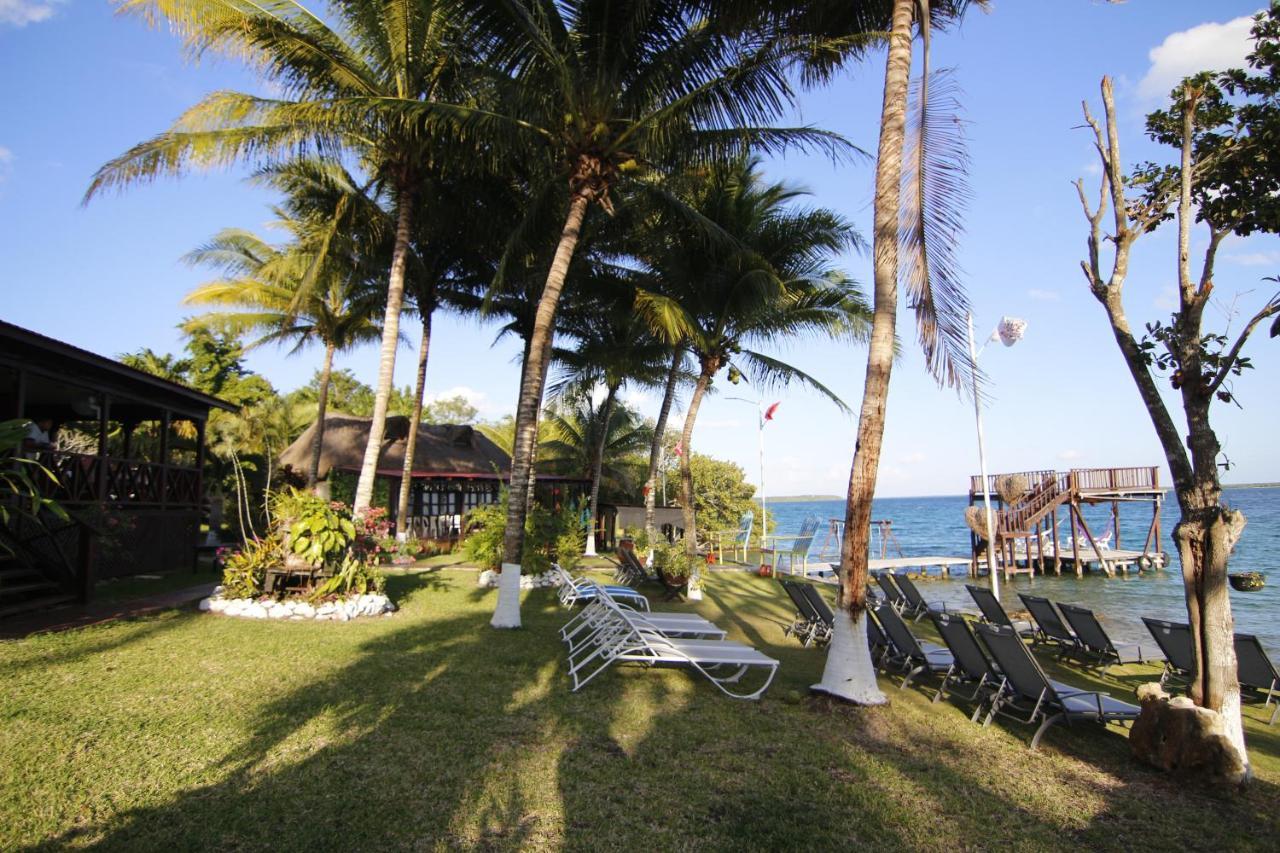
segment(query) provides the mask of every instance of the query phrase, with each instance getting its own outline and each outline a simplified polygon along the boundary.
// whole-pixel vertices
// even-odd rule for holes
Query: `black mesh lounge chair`
[[[894,609],[901,613],[910,607],[907,600],[899,589],[891,573],[885,571],[874,575],[875,580],[884,593],[885,599]]]
[[[907,607],[903,610],[904,615],[908,613],[914,615],[914,620],[918,622],[923,615],[931,611],[946,612],[946,605],[941,602],[927,603],[912,580],[905,576],[896,576],[895,579],[902,594],[907,602]]]
[[[1179,623],[1142,616],[1142,620],[1163,654],[1164,658],[1164,670],[1159,681],[1162,685],[1170,678],[1189,683],[1194,665],[1194,651],[1189,624]]]
[[[809,602],[816,617],[815,633],[814,638],[818,643],[824,645],[830,641],[834,625],[834,615],[830,606],[817,587],[810,583],[799,583],[800,590]]]
[[[892,607],[881,607],[876,611],[883,629],[896,651],[895,661],[900,662],[902,668],[907,671],[900,689],[905,689],[916,675],[923,673],[948,673],[954,664],[954,660],[950,651],[943,647],[917,639],[901,616]]]
[[[616,552],[619,563],[619,567],[615,575],[615,580],[634,586],[643,582],[661,583],[661,579],[656,574],[648,571],[634,550],[619,547]]]
[[[891,646],[875,614],[879,606],[888,607],[887,604],[869,601],[867,609],[865,613],[868,644],[873,663],[879,667],[891,650]]]
[[[1160,661],[1160,657],[1150,648],[1145,650],[1138,644],[1114,644],[1092,610],[1076,605],[1058,602],[1057,606],[1078,639],[1082,655],[1095,658],[1104,674],[1111,665]]]
[[[999,672],[991,663],[981,648],[964,618],[953,614],[930,612],[930,616],[955,661],[944,677],[932,701],[937,702],[949,692],[971,702],[978,702],[970,720],[976,722],[987,700],[999,692],[1001,683]],[[972,686],[972,694],[959,693],[953,688],[966,684]]]
[[[1030,612],[1035,624],[1035,634],[1032,642],[1039,643],[1046,642],[1055,644],[1058,648],[1061,656],[1071,655],[1081,647],[1075,635],[1062,620],[1052,602],[1045,598],[1020,593],[1019,597]]]
[[[966,588],[981,611],[984,621],[993,624],[1014,629],[1023,639],[1034,639],[1036,632],[1031,623],[1024,620],[1012,620],[1008,615],[996,596],[987,588],[974,585],[966,584]]]
[[[1030,744],[1032,750],[1036,749],[1045,731],[1059,721],[1073,722],[1079,720],[1103,723],[1121,723],[1134,721],[1141,711],[1138,706],[1115,699],[1105,693],[1081,690],[1049,679],[1034,657],[1018,636],[1011,629],[979,623],[974,629],[1001,671],[1004,686],[995,698],[984,724],[988,725],[996,712],[1027,724],[1042,721]]]
[[[812,606],[799,588],[799,584],[793,581],[783,580],[780,584],[790,599],[796,611],[795,617],[792,623],[784,629],[784,636],[794,636],[801,640],[802,645],[808,646],[812,639],[812,635],[817,614],[813,612]]]
[[[1280,674],[1256,636],[1247,634],[1236,634],[1234,640],[1237,662],[1239,683],[1256,695],[1265,698],[1264,707],[1269,707],[1273,699],[1278,700],[1276,708],[1272,713],[1268,725],[1274,724],[1280,712]]]

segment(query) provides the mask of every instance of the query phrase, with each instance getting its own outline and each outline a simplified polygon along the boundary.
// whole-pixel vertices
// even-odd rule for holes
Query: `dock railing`
[[[1161,491],[1158,473],[1159,469],[1155,466],[1136,467],[1073,469],[1063,472],[1040,470],[988,475],[988,492],[994,496],[999,496],[995,486],[999,480],[1011,476],[1022,476],[1033,491],[1039,488],[1048,476],[1054,478],[1060,491],[1074,490],[1081,493],[1148,492]],[[980,475],[973,475],[970,481],[970,497],[976,497],[982,494],[982,479]]]

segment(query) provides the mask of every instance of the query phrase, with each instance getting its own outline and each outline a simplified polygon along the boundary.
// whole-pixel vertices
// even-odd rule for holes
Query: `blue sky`
[[[955,67],[969,124],[973,197],[960,250],[981,337],[1006,313],[1029,320],[1027,338],[1012,350],[993,345],[983,356],[994,396],[984,414],[991,471],[1162,463],[1159,447],[1098,306],[1079,273],[1086,229],[1070,180],[1096,181],[1096,168],[1079,105],[1087,97],[1100,115],[1098,84],[1103,73],[1115,77],[1126,162],[1166,156],[1141,138],[1142,119],[1184,72],[1242,62],[1248,27],[1238,19],[1259,9],[1260,1],[1134,0],[1120,6],[1081,0],[1027,3],[996,0],[989,14],[974,13],[960,29],[935,38],[935,64]],[[0,0],[0,318],[108,355],[148,347],[164,352],[180,349],[181,297],[204,277],[180,262],[181,256],[223,227],[264,228],[271,196],[243,183],[243,172],[189,175],[78,204],[92,174],[104,161],[158,132],[205,92],[222,88],[262,90],[254,78],[230,60],[185,61],[177,39],[88,0]],[[894,372],[879,493],[885,496],[959,493],[977,466],[972,409],[931,382],[912,348]],[[843,493],[852,454],[854,419],[807,392],[796,390],[767,398],[784,402],[767,431],[766,489],[770,494]],[[445,317],[437,320],[428,383],[429,394],[465,393],[491,418],[513,410],[518,377],[513,343],[490,346],[493,329]],[[1280,480],[1280,461],[1269,426],[1280,421],[1280,347],[1260,334],[1248,349],[1258,369],[1235,385],[1245,409],[1218,407],[1216,420],[1235,482]],[[805,95],[797,119],[839,131],[867,150],[875,149],[884,58],[877,56],[830,87]],[[870,228],[871,163],[834,167],[820,158],[795,156],[769,163],[769,174],[812,188],[815,200]],[[1209,313],[1221,326],[1236,294],[1241,312],[1257,306],[1269,286],[1261,278],[1280,273],[1280,248],[1275,237],[1255,237],[1223,246],[1215,279],[1222,309]],[[758,478],[756,420],[751,405],[724,399],[751,391],[741,386],[704,403],[693,449],[733,459]],[[1173,295],[1173,232],[1168,228],[1138,242],[1125,298],[1134,325],[1168,315]],[[856,409],[865,365],[865,351],[829,341],[807,339],[776,351],[820,378]],[[318,351],[291,357],[265,349],[250,356],[249,364],[284,391],[307,381],[320,360]],[[369,349],[348,354],[341,363],[372,383],[377,355]],[[850,255],[844,265],[859,280],[870,279],[869,259]],[[397,383],[408,384],[414,359],[406,347],[397,366]],[[657,409],[657,394],[637,391],[631,397],[645,412]],[[913,333],[904,311],[899,332]]]

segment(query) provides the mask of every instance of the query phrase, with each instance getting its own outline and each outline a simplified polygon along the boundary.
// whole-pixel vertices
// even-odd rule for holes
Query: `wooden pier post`
[[[1103,556],[1102,551],[1088,527],[1087,523],[1081,513],[1079,519],[1081,527],[1085,534],[1098,559],[1101,569],[1110,577],[1114,577],[1114,569]]]
[[[1060,576],[1061,572],[1061,558],[1058,531],[1057,506],[1052,509],[1050,521],[1052,525],[1053,563],[1053,568],[1055,576]]]
[[[1072,549],[1074,570],[1077,577],[1081,577],[1083,573],[1083,568],[1080,560],[1078,536],[1076,535],[1079,525],[1079,508],[1077,502],[1073,499],[1069,505],[1070,509],[1069,515],[1072,525]]]

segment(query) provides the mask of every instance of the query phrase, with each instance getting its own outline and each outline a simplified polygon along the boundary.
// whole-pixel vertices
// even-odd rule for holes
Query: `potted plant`
[[[692,569],[689,557],[685,554],[682,539],[671,543],[661,542],[654,550],[654,566],[659,576],[668,589],[670,598],[679,595],[679,591],[684,588],[692,574]]]

